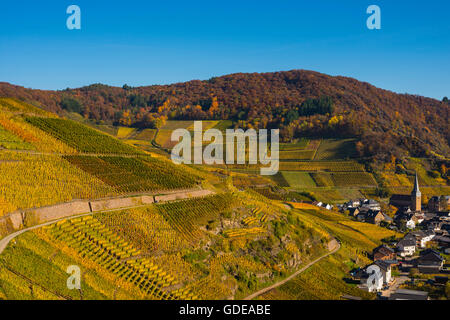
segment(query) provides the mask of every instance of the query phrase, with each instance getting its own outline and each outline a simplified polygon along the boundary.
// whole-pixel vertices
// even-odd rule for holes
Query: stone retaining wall
[[[142,205],[148,205],[157,202],[162,202],[178,200],[190,198],[206,196],[215,193],[208,190],[182,190],[184,191],[157,196],[143,195],[145,196],[136,196],[90,201],[76,201],[44,207],[34,209],[30,209],[12,212],[0,218],[0,223],[10,223],[15,230],[23,229],[26,219],[30,220],[32,225],[39,224],[58,219],[86,213],[117,209]]]

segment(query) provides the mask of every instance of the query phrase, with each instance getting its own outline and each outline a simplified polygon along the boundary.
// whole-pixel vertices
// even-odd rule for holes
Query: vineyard
[[[55,117],[55,115],[51,113],[27,103],[13,98],[0,98],[0,110],[16,114],[37,115],[49,117]]]
[[[109,213],[98,213],[93,216],[111,230],[140,250],[145,253],[149,253],[161,250],[172,252],[186,247],[190,244],[179,235],[158,212],[154,207],[139,208],[131,209]]]
[[[304,161],[302,162],[280,162],[280,170],[285,171],[304,171],[311,172],[318,171],[341,172],[364,172],[364,166],[354,161]]]
[[[310,141],[306,139],[302,139],[297,142],[293,143],[280,143],[280,151],[286,151],[301,150],[305,150],[309,144],[310,142]]]
[[[164,148],[169,149],[170,149],[175,146],[178,142],[179,141],[171,141],[172,130],[160,129],[159,130],[156,136],[155,141],[158,145]]]
[[[351,139],[341,139],[337,140],[333,139],[327,140],[322,140],[319,147],[316,152],[314,160],[324,160],[345,159],[356,157],[355,140]]]
[[[144,129],[135,136],[134,139],[138,140],[142,140],[150,142],[155,138],[156,130],[157,129]]]
[[[14,135],[8,131],[2,126],[0,121],[0,148],[2,147],[6,149],[30,150],[34,149],[32,145],[24,141],[18,137]]]
[[[341,248],[338,252],[315,264],[311,267],[292,280],[276,289],[270,291],[260,297],[263,299],[283,299],[287,300],[296,299],[316,300],[329,299],[340,299],[343,294],[361,297],[365,299],[373,299],[375,295],[360,290],[353,285],[349,284],[342,280],[347,276],[351,269],[367,265],[371,261],[367,256],[372,249],[381,243],[381,239],[386,237],[398,235],[394,232],[374,225],[351,221],[348,217],[320,209],[310,209],[298,207],[298,218],[307,225],[317,229],[317,231],[324,230],[333,234],[341,241]]]
[[[360,172],[356,173],[332,173],[332,177],[335,186],[341,187],[360,186],[376,186],[377,184],[373,177],[370,173]]]
[[[65,159],[74,165],[92,175],[107,184],[115,188],[118,192],[125,193],[143,191],[158,191],[181,188],[189,188],[194,186],[198,181],[196,178],[186,173],[170,162],[151,158],[131,158],[115,156],[65,156]]]
[[[18,153],[0,152],[0,200],[7,203],[7,208],[2,214],[21,208],[23,209],[50,205],[62,202],[66,202],[76,199],[84,199],[99,198],[116,195],[117,193],[113,188],[96,178],[74,166],[60,157],[55,155],[37,155],[22,153]]]
[[[286,160],[312,160],[313,157],[315,152],[312,150],[299,150],[297,151],[280,151],[279,156],[281,161]]]
[[[50,234],[56,239],[75,249],[82,257],[87,257],[126,281],[136,286],[146,294],[149,298],[158,299],[190,299],[199,297],[190,292],[182,290],[178,291],[176,295],[164,289],[177,283],[177,278],[169,274],[146,258],[139,258],[140,251],[124,240],[94,218],[88,216],[83,218],[68,220],[56,224],[48,228]]]
[[[198,225],[206,222],[210,219],[218,217],[219,214],[227,210],[231,209],[234,204],[233,196],[229,194],[219,194],[198,199],[184,200],[171,203],[159,204],[156,205],[157,209],[164,218],[186,241],[193,242],[200,239],[203,235],[203,232],[199,229]]]
[[[52,118],[29,117],[25,119],[34,126],[48,133],[54,137],[62,141],[71,147],[81,152],[88,153],[113,154],[133,154],[142,153],[141,151],[121,142],[118,140],[97,130],[87,127],[71,120]]]
[[[110,209],[76,218],[72,217],[20,235],[10,242],[0,257],[0,299],[239,299],[265,286],[277,282],[327,250],[328,242],[333,235],[342,242],[342,250],[322,261],[294,280],[262,297],[278,298],[337,299],[344,293],[371,298],[343,281],[350,268],[368,263],[367,254],[385,238],[397,234],[373,225],[357,223],[332,210],[324,210],[310,204],[314,201],[333,203],[360,197],[365,190],[373,191],[377,185],[373,175],[365,170],[365,165],[349,159],[354,155],[354,140],[304,139],[280,145],[280,170],[275,176],[259,176],[259,165],[234,165],[214,167],[175,165],[164,157],[142,151],[165,153],[153,143],[153,139],[165,148],[171,148],[170,135],[174,129],[185,128],[193,132],[193,121],[168,121],[159,130],[118,127],[72,116],[78,122],[59,118],[31,105],[11,99],[0,98],[0,216],[19,209],[34,208],[80,199],[100,199],[128,194],[153,193],[157,202],[128,209]],[[445,191],[442,181],[429,175],[430,164],[420,159],[411,159],[406,166],[408,170],[417,169],[421,182],[433,183],[433,187],[421,187],[423,194]],[[387,186],[409,191],[409,173],[397,174],[392,167],[381,171]],[[78,265],[82,270],[83,290],[67,290],[67,265]],[[187,194],[200,187],[213,195],[177,201],[177,194]],[[203,122],[203,130],[214,127],[222,130],[234,126],[233,121],[210,121]],[[0,219],[0,237],[14,232],[12,219]],[[30,215],[24,214],[24,225],[28,225]],[[160,195],[181,188],[176,194]]]
[[[4,136],[0,140],[4,141],[3,147],[7,149],[28,150],[34,150],[49,153],[53,152],[58,153],[74,153],[76,151],[58,140],[26,122],[20,116],[9,116],[6,114],[0,114],[0,135]]]
[[[288,171],[282,171],[282,173],[281,173],[290,186],[294,188],[303,188],[316,187],[316,185],[314,181],[311,177],[309,173],[302,172]]]
[[[116,136],[117,138],[121,139],[130,138],[128,137],[136,131],[136,129],[135,128],[123,127],[119,127],[117,131]]]
[[[228,229],[224,231],[224,235],[227,237],[231,238],[244,237],[258,235],[266,233],[266,230],[262,228],[258,227],[253,227],[255,228],[246,228],[232,229]]]
[[[318,187],[329,187],[334,186],[334,183],[330,173],[326,173],[319,172],[315,173],[311,173],[311,175],[314,181]]]

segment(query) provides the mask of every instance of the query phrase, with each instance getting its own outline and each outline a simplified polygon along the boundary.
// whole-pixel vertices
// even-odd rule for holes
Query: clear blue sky
[[[125,83],[134,86],[171,83],[195,79],[203,79],[236,72],[265,72],[296,69],[314,70],[328,74],[350,76],[396,92],[418,94],[440,99],[445,95],[450,96],[450,1],[362,0],[308,0],[246,0],[136,1],[35,0],[25,1],[3,1],[0,5],[0,80],[38,89],[60,89],[98,83],[121,86]],[[366,9],[371,3],[381,6],[382,30],[368,30],[366,26]],[[71,3],[81,7],[82,29],[70,31],[66,27],[66,9]]]

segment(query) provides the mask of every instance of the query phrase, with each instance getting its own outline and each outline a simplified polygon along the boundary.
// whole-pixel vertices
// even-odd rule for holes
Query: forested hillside
[[[119,123],[127,126],[158,127],[168,119],[229,119],[242,128],[280,128],[283,141],[302,136],[335,137],[357,137],[360,141],[357,145],[360,156],[377,156],[381,158],[391,154],[400,157],[407,155],[428,156],[436,153],[448,157],[450,136],[449,123],[449,103],[415,95],[397,94],[347,77],[334,77],[310,71],[295,70],[284,72],[253,74],[234,74],[203,81],[196,80],[178,84],[132,87],[125,85],[121,88],[97,84],[86,87],[56,91],[31,90],[0,82],[0,96],[16,97],[61,114],[65,111],[81,113],[84,117],[99,121]]]

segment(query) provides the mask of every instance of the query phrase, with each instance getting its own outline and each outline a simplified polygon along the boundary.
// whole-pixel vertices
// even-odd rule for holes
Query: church
[[[419,188],[418,177],[416,172],[414,187],[410,195],[406,195],[396,194],[392,195],[390,199],[390,205],[392,205],[398,208],[403,208],[408,207],[414,212],[419,212],[422,210],[421,199],[422,201],[421,193]]]

